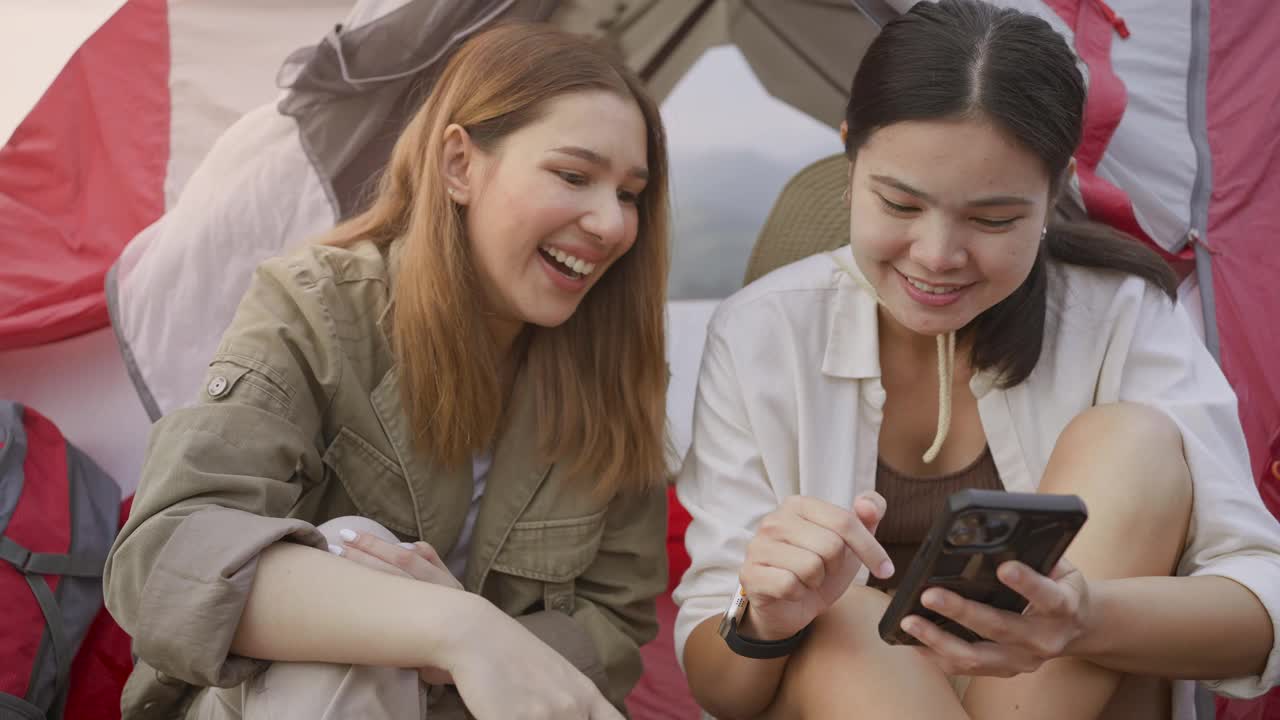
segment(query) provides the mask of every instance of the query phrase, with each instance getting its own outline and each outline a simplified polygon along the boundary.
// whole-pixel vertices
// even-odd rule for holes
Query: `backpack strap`
[[[34,553],[7,537],[0,536],[0,560],[6,561],[21,572],[28,575],[54,575],[68,577],[97,578],[102,576],[105,562],[104,558],[87,556],[80,554]]]
[[[58,699],[50,717],[60,717],[68,686],[72,659],[63,618],[53,593],[39,571],[30,569],[32,558],[45,558],[62,559],[71,565],[71,558],[65,555],[33,553],[10,538],[0,536],[0,558],[10,563],[22,573],[38,603],[48,628],[56,665],[55,695]],[[37,566],[44,564],[38,560]]]

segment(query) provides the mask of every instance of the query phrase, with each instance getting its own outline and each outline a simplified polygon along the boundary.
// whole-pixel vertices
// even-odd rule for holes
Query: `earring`
[[[1047,237],[1047,232],[1048,230],[1047,225],[1042,228],[1042,232],[1041,237],[1042,243]]]
[[[851,187],[846,187],[842,195],[842,200],[847,206],[851,201]]]
[[[455,196],[456,192],[454,188],[449,188],[447,192],[451,199]]]

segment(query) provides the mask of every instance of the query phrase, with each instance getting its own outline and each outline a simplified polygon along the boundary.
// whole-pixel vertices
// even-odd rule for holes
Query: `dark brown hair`
[[[1086,88],[1074,54],[1061,35],[1039,17],[975,0],[945,0],[918,3],[906,14],[888,23],[869,47],[855,75],[847,111],[846,155],[851,162],[874,131],[901,121],[971,118],[989,121],[1040,159],[1050,180],[1050,197],[1058,198],[1081,137]],[[1008,297],[981,314],[959,334],[972,345],[970,363],[974,370],[994,369],[1006,388],[1024,381],[1035,367],[1041,354],[1047,307],[1048,266],[1051,261],[1116,271],[1139,276],[1174,297],[1177,278],[1159,255],[1130,236],[1100,224],[1085,222],[1051,222],[1027,280]]]

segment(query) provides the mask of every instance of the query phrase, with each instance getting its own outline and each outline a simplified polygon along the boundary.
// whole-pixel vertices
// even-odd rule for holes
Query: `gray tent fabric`
[[[568,30],[596,35],[618,48],[628,65],[643,79],[655,97],[664,98],[695,61],[710,47],[731,44],[737,47],[769,94],[834,128],[839,126],[854,70],[878,28],[855,0],[660,0],[607,3],[587,0],[562,0],[552,21]]]
[[[303,147],[325,185],[339,217],[348,217],[361,208],[400,131],[421,102],[454,49],[475,33],[501,20],[549,21],[569,31],[592,36],[618,53],[661,99],[706,49],[717,45],[736,44],[768,92],[831,126],[838,127],[854,68],[875,34],[875,25],[849,0],[667,0],[604,2],[589,0],[479,0],[472,2],[431,2],[427,0],[385,0],[358,5],[359,24],[339,25],[316,46],[298,51],[286,61],[277,78],[289,91],[279,104],[280,113],[296,119]]]
[[[473,2],[438,2],[384,0],[359,4],[350,17],[357,22],[339,25],[316,46],[298,51],[285,62],[277,81],[290,90],[278,105],[280,113],[296,119],[303,148],[327,188],[339,218],[349,217],[361,207],[403,127],[418,108],[452,52],[472,35],[499,20],[547,21],[557,0],[484,0]]]

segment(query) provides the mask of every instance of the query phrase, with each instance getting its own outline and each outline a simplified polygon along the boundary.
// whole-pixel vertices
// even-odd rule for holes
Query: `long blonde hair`
[[[638,234],[633,247],[607,270],[568,321],[556,328],[528,327],[524,371],[533,388],[540,446],[545,461],[568,462],[570,477],[608,498],[620,492],[651,490],[664,482],[666,473],[665,399],[666,381],[664,318],[669,251],[666,141],[658,109],[640,82],[624,65],[587,41],[543,25],[512,23],[490,29],[467,41],[450,60],[428,98],[399,137],[370,208],[333,229],[324,242],[345,247],[367,239],[384,246],[402,238],[397,277],[394,282],[390,334],[400,372],[403,405],[415,433],[415,446],[434,461],[450,466],[466,462],[471,454],[488,446],[499,431],[503,413],[497,348],[480,311],[480,295],[462,213],[449,199],[441,172],[444,129],[453,122],[463,126],[480,149],[492,152],[506,136],[540,119],[548,102],[567,93],[604,90],[635,101],[646,121],[649,181],[640,199]]]

